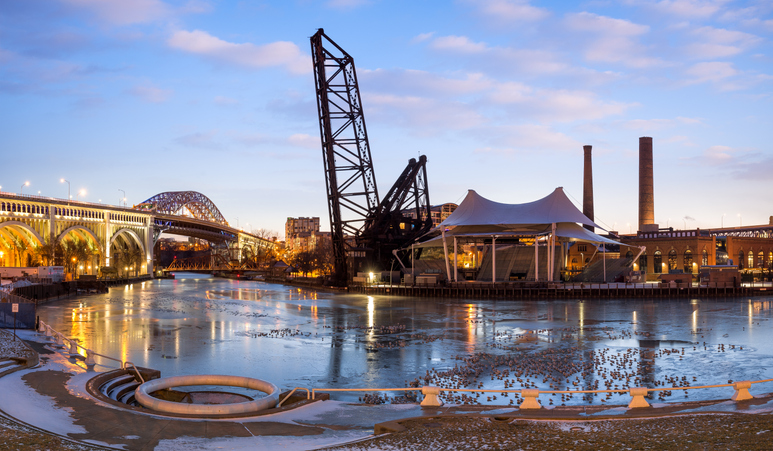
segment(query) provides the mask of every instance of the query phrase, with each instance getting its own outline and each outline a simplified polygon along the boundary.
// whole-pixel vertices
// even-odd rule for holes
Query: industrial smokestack
[[[593,182],[592,169],[592,159],[591,155],[592,147],[591,145],[583,145],[584,153],[584,171],[583,194],[583,214],[592,221],[594,220]],[[585,224],[585,228],[592,232],[594,231],[594,227]]]
[[[658,228],[654,223],[654,198],[653,175],[653,149],[651,137],[639,137],[639,231],[649,231],[653,228]]]

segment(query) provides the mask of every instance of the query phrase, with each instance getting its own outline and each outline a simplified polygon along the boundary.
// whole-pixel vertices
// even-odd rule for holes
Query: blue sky
[[[198,190],[212,199],[232,225],[282,232],[287,216],[320,216],[325,230],[329,227],[309,39],[320,27],[355,59],[379,191],[385,194],[410,158],[426,153],[431,202],[460,202],[469,189],[498,202],[518,203],[537,200],[561,185],[579,203],[582,198],[582,145],[592,144],[596,221],[622,232],[636,231],[638,208],[638,137],[654,137],[655,222],[680,228],[765,224],[773,213],[771,174],[773,170],[773,53],[773,3],[767,0],[630,0],[578,2],[509,0],[410,1],[390,0],[271,1],[181,0],[4,0],[0,5],[0,142],[2,191],[18,192],[25,181],[24,193],[66,198],[69,179],[73,193],[85,188],[84,200],[116,204],[124,189],[129,203],[138,203],[163,191]]]

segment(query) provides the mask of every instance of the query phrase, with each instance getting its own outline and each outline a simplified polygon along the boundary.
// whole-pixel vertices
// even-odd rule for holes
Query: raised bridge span
[[[199,238],[227,248],[232,258],[240,260],[244,252],[254,255],[273,249],[275,243],[230,226],[213,202],[203,194],[193,191],[176,191],[159,194],[131,208],[47,197],[0,192],[0,266],[33,266],[36,259],[50,260],[36,263],[50,264],[63,260],[63,255],[52,255],[44,249],[58,249],[53,244],[61,244],[66,251],[81,241],[90,252],[87,260],[89,268],[83,268],[80,273],[95,274],[98,266],[117,266],[136,261],[136,274],[153,274],[154,246],[163,232]]]

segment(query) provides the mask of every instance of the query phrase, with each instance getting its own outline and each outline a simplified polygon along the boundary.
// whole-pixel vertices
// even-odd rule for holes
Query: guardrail
[[[145,382],[141,374],[135,365],[129,361],[124,361],[105,355],[97,353],[79,344],[74,340],[67,338],[61,333],[57,331],[43,321],[39,321],[38,332],[44,333],[46,337],[53,340],[56,347],[64,348],[66,345],[68,348],[68,354],[72,357],[78,355],[82,355],[77,349],[82,349],[85,354],[84,362],[88,367],[92,367],[96,365],[95,357],[100,357],[117,362],[121,365],[121,369],[126,369],[127,366],[132,367],[142,383]]]
[[[437,397],[443,392],[499,393],[519,394],[524,398],[518,409],[541,409],[541,405],[537,399],[540,394],[588,394],[611,393],[623,394],[627,393],[632,397],[627,408],[651,407],[645,398],[649,392],[683,390],[694,390],[711,388],[732,387],[734,392],[730,399],[734,401],[741,401],[755,398],[749,392],[749,388],[754,384],[769,382],[773,382],[773,378],[756,381],[741,381],[725,384],[684,387],[662,387],[658,388],[640,387],[634,387],[627,389],[605,390],[568,390],[510,389],[446,389],[441,387],[427,386],[416,388],[409,387],[401,388],[318,388],[312,389],[311,399],[316,399],[316,392],[373,392],[396,391],[421,391],[425,398],[421,402],[421,406],[442,406],[443,402]]]

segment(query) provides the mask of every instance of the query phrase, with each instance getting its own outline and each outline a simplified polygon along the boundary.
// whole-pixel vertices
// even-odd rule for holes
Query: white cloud
[[[488,49],[486,45],[482,43],[474,43],[464,36],[442,36],[444,37],[439,37],[433,40],[431,44],[431,48],[441,50],[471,54],[479,54],[487,51]]]
[[[685,49],[685,53],[692,58],[699,59],[709,59],[729,57],[736,55],[752,47],[763,40],[759,37],[751,34],[738,31],[715,28],[706,26],[696,29],[690,33],[697,38],[697,42],[687,45]]]
[[[428,40],[434,36],[434,32],[429,32],[427,33],[423,33],[416,36],[410,41],[413,43],[419,43]]]
[[[698,125],[703,123],[701,119],[681,117],[677,117],[676,119],[634,119],[621,122],[622,126],[627,129],[645,132],[667,129],[682,125]]]
[[[661,59],[647,56],[645,47],[636,40],[650,31],[650,26],[637,24],[623,19],[617,19],[586,12],[567,14],[565,22],[569,30],[583,33],[592,37],[585,45],[584,55],[587,60],[595,62],[618,63],[631,67],[643,68],[658,66],[666,63]]]
[[[568,149],[575,149],[581,146],[579,142],[547,126],[535,124],[519,124],[497,127],[487,130],[488,140],[493,143],[493,147],[482,147],[475,150],[479,153],[492,152],[492,151],[505,153],[516,152],[543,151],[560,151]]]
[[[480,14],[496,22],[512,24],[514,22],[535,22],[544,19],[550,15],[549,11],[545,9],[532,6],[528,0],[468,0],[467,3],[478,9]]]
[[[482,124],[487,120],[470,105],[457,101],[449,101],[442,98],[438,99],[427,98],[418,96],[407,96],[391,94],[367,94],[368,117],[410,129],[414,134],[424,136],[437,133],[450,132],[472,128]]]
[[[306,134],[293,134],[286,139],[288,143],[294,146],[313,149],[320,149],[321,147],[320,138],[317,136],[313,136]]]
[[[354,9],[361,6],[368,4],[370,2],[367,0],[328,0],[327,5],[328,7],[336,9]]]
[[[64,4],[78,9],[87,11],[96,16],[99,20],[116,25],[127,25],[139,23],[143,23],[155,21],[166,17],[170,14],[171,10],[165,3],[159,0],[59,0]]]
[[[559,61],[554,53],[539,49],[518,49],[503,47],[493,47],[481,42],[474,42],[464,36],[444,36],[435,38],[429,45],[431,49],[444,52],[458,58],[463,55],[474,59],[477,67],[483,66],[498,69],[503,69],[509,73],[516,71],[531,74],[549,74],[566,73],[572,70],[566,63]]]
[[[147,102],[154,103],[162,103],[168,100],[173,91],[145,85],[147,86],[136,86],[128,90],[129,93],[142,99]]]
[[[491,100],[496,103],[511,104],[517,104],[519,109],[527,111],[530,116],[547,123],[560,122],[570,122],[580,120],[594,120],[623,113],[629,108],[635,105],[612,101],[601,101],[594,92],[577,90],[567,90],[535,89],[519,83],[505,83],[498,86],[492,95]]]
[[[190,53],[201,55],[209,59],[252,68],[282,67],[292,73],[298,74],[309,72],[311,67],[308,57],[302,53],[298,46],[292,42],[280,41],[262,45],[257,45],[250,43],[231,43],[215,37],[204,31],[195,30],[193,31],[177,31],[168,39],[167,43],[170,47]]]
[[[598,34],[620,36],[637,36],[645,34],[649,31],[649,26],[636,24],[632,22],[622,19],[617,19],[586,12],[568,14],[565,20],[566,24],[572,29],[578,31],[590,32]]]
[[[690,83],[717,82],[721,81],[739,74],[739,71],[735,69],[733,63],[727,62],[701,62],[693,65],[685,71],[688,76],[691,77]]]
[[[661,14],[672,16],[692,18],[707,18],[719,12],[722,7],[729,0],[662,0],[654,2],[650,0],[632,0],[628,2],[638,4],[655,10]]]
[[[415,70],[393,70],[378,69],[374,70],[359,70],[358,75],[360,80],[367,84],[370,90],[377,90],[385,92],[401,92],[416,95],[424,95],[431,93],[450,95],[465,95],[473,93],[478,93],[490,88],[494,85],[494,81],[479,73],[469,73],[457,78],[451,78],[430,72]]]

